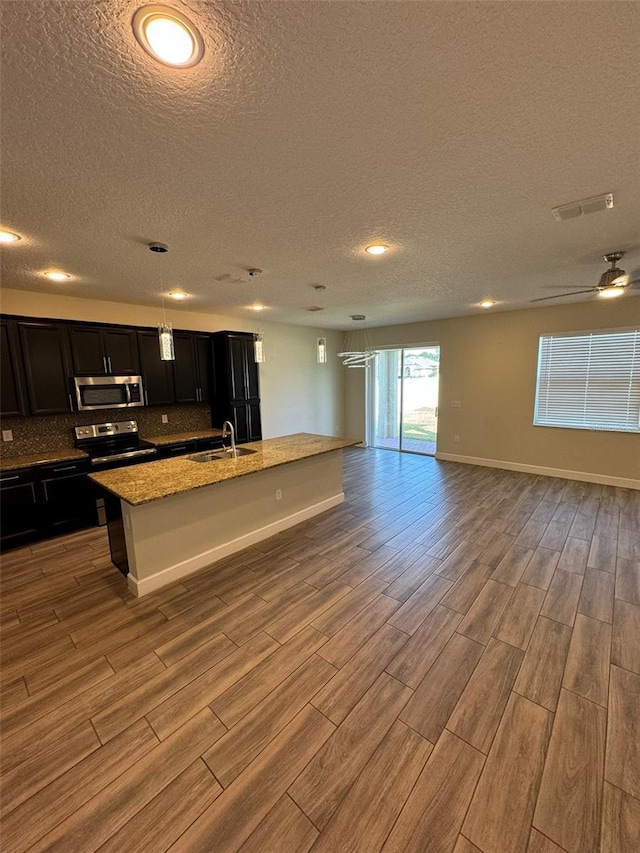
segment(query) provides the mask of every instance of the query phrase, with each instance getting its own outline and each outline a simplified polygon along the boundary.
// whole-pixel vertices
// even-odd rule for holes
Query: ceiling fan
[[[622,294],[627,288],[640,286],[640,278],[632,280],[632,276],[615,265],[624,257],[625,251],[606,253],[603,259],[612,266],[602,274],[597,285],[591,288],[530,300],[532,303],[586,293],[595,293],[604,298],[611,298]]]

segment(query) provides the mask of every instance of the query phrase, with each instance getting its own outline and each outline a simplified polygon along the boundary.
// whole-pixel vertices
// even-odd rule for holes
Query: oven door
[[[121,376],[111,377],[101,376],[99,377],[74,377],[76,399],[78,410],[90,410],[137,407],[144,405],[144,397],[141,376]]]

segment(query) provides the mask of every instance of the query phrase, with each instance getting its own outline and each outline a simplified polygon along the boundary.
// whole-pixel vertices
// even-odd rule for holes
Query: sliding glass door
[[[370,377],[370,442],[373,446],[385,449],[433,455],[436,449],[439,364],[439,346],[382,350],[376,355]]]

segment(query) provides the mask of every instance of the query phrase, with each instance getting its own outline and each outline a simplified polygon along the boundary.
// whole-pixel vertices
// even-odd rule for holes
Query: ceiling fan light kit
[[[626,253],[623,251],[609,252],[603,256],[605,261],[612,266],[601,275],[598,285],[594,287],[531,300],[533,303],[589,293],[593,293],[604,299],[614,298],[623,294],[627,289],[636,288],[640,285],[640,278],[634,279],[623,270],[615,266]]]

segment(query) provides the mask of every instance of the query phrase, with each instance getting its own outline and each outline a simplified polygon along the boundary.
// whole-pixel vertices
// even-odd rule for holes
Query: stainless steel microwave
[[[78,410],[92,410],[114,408],[124,408],[145,406],[144,394],[141,376],[111,376],[83,377],[75,376],[74,381],[76,399]]]

